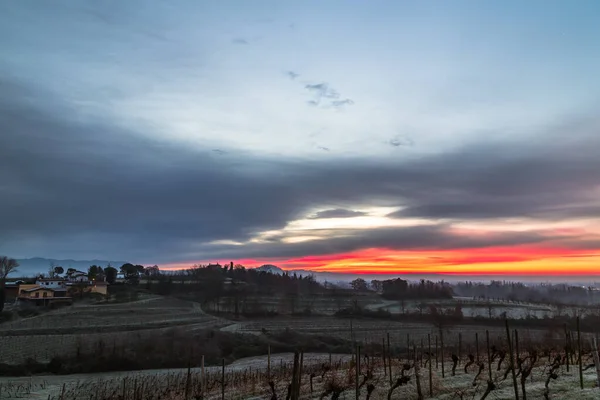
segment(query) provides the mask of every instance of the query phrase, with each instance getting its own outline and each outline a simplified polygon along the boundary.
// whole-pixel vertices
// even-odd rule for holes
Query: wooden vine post
[[[595,364],[597,375],[597,380],[599,390],[600,388],[600,358],[598,350],[598,344],[596,338],[593,339],[593,344],[592,348],[593,352],[593,356]]]
[[[580,388],[583,389],[584,387],[583,375],[582,354],[581,336],[580,323],[580,317],[578,316],[576,321],[577,325],[577,329],[578,339],[577,337],[578,344],[577,342],[578,348],[578,360],[579,368]]]
[[[510,331],[508,321],[508,319],[505,319],[505,325],[509,351],[510,356],[509,358],[510,362],[510,366],[512,374],[514,389],[515,396],[515,400],[519,400],[519,391],[516,374],[515,367],[515,362],[513,349]]]
[[[476,360],[478,364],[479,362],[479,346],[478,333],[475,333],[476,349]]]
[[[414,362],[415,376],[417,391],[417,399],[419,400],[423,400],[423,396],[422,391],[420,379],[420,367],[418,363],[416,348],[416,346],[413,347],[414,353],[413,351]]]
[[[225,360],[223,357],[222,362],[221,383],[221,388],[222,400],[225,400]]]
[[[355,374],[355,396],[356,400],[359,400],[359,390],[360,370],[360,347],[358,344],[356,347],[356,353]]]
[[[486,330],[486,339],[488,366],[489,378],[489,382],[491,382],[493,381],[492,376],[491,356],[490,345],[489,334],[489,330]]]
[[[442,378],[445,378],[444,358],[444,341],[443,330],[441,327],[439,331],[440,335],[440,346],[441,344],[440,354],[442,374]]]
[[[267,349],[268,351],[267,376],[268,381],[270,381],[271,377],[271,351],[270,346],[269,344]]]
[[[428,346],[429,358],[428,356],[429,364],[428,362],[429,370],[429,391],[430,397],[433,397],[433,393],[432,374],[432,359],[431,338],[431,334],[428,334]]]
[[[384,372],[384,376],[387,376],[387,372],[386,357],[386,353],[385,338],[382,338],[382,356]]]
[[[565,338],[565,349],[566,369],[568,373],[570,370],[569,353],[569,336],[567,328],[567,324],[565,322],[564,326]]]
[[[390,386],[391,388],[393,384],[392,369],[391,362],[392,356],[391,358],[390,343],[390,335],[388,331],[387,336],[387,348],[388,362],[389,380]]]
[[[457,355],[459,360],[458,361],[458,365],[460,365],[461,356],[462,350],[462,334],[463,333],[459,332],[458,337],[458,355]]]
[[[205,370],[205,357],[206,356],[202,355],[201,360],[201,397],[203,398],[205,397],[206,387],[206,382],[207,382]]]

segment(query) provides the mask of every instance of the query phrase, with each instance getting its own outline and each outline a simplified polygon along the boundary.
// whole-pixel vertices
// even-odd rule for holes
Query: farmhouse
[[[41,287],[36,285],[36,287],[28,288],[19,288],[19,294],[17,300],[17,302],[25,304],[31,304],[37,306],[47,306],[57,304],[72,304],[72,298],[66,295],[66,289],[56,289]],[[30,285],[20,285],[23,286],[32,286]]]
[[[38,306],[51,306],[57,303],[64,304],[72,304],[73,299],[71,294],[79,292],[80,294],[87,293],[98,293],[102,295],[107,295],[107,283],[103,281],[90,280],[85,272],[77,271],[73,271],[64,278],[58,277],[48,278],[40,277],[36,279],[34,283],[25,284],[23,281],[7,283],[7,299],[14,299],[17,304],[26,304]]]

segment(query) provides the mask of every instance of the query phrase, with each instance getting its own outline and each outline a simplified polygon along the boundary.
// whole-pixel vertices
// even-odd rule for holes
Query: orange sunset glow
[[[468,275],[550,276],[573,275],[589,276],[600,275],[600,249],[580,251],[576,250],[552,248],[519,247],[505,248],[498,247],[482,249],[465,249],[442,251],[398,251],[383,249],[367,249],[355,252],[322,256],[308,256],[290,259],[237,260],[233,263],[254,267],[264,264],[274,264],[286,270],[304,269],[319,272],[328,272],[362,274],[421,274]],[[190,267],[192,263],[168,265],[168,269],[178,269]]]
[[[510,218],[496,221],[492,224],[488,221],[452,221],[443,225],[433,219],[405,217],[398,214],[396,209],[388,207],[355,207],[357,211],[343,218],[322,210],[309,212],[302,218],[289,222],[282,230],[259,232],[245,242],[222,243],[226,248],[242,250],[254,246],[270,250],[273,242],[278,242],[280,247],[293,251],[300,246],[321,250],[320,254],[291,257],[264,257],[234,259],[234,263],[250,267],[271,264],[290,271],[302,269],[323,272],[350,274],[425,275],[439,275],[470,276],[474,275],[513,276],[589,276],[600,275],[600,222],[597,218],[553,221],[531,218]],[[368,245],[372,232],[377,232],[382,228],[391,235],[399,238],[386,247]],[[333,251],[343,240],[355,240],[357,249],[350,251]],[[179,263],[168,268],[183,268],[213,261]],[[380,239],[376,236],[375,241],[386,240],[386,234]],[[412,233],[423,240],[413,240]],[[472,246],[461,246],[460,243],[472,243]],[[507,245],[511,240],[517,243]],[[314,218],[315,214],[324,218]],[[531,242],[522,244],[518,241]]]

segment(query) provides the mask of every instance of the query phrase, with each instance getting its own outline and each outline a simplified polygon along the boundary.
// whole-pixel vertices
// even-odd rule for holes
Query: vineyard
[[[138,338],[150,337],[173,327],[182,327],[186,329],[201,329],[217,327],[230,323],[204,313],[195,303],[158,297],[130,303],[90,305],[79,305],[49,312],[45,314],[0,325],[0,362],[9,363],[21,363],[28,359],[45,362],[58,355],[72,355],[78,352],[87,352],[100,341],[113,345],[117,345],[133,337]]]
[[[558,325],[551,329],[509,329],[509,323],[494,326],[403,322],[391,319],[347,318],[328,316],[296,316],[230,321],[205,314],[197,303],[165,297],[154,296],[127,303],[81,304],[0,325],[0,363],[24,369],[14,375],[47,374],[22,378],[0,378],[0,399],[37,398],[60,400],[92,399],[111,400],[269,399],[274,400],[325,399],[516,399],[523,399],[600,398],[596,369],[600,362],[594,359],[593,333],[579,331],[579,326]],[[87,365],[87,374],[72,374]],[[54,362],[58,372],[48,368]],[[136,372],[105,372],[119,370]],[[270,355],[245,358],[261,354]]]
[[[444,331],[404,337],[404,345],[400,345],[400,337],[393,343],[394,333],[383,333],[381,340],[368,341],[356,340],[355,354],[342,355],[301,353],[277,355],[240,360],[229,365],[204,367],[204,356],[188,360],[189,369],[140,371],[133,373],[116,373],[8,379],[0,379],[0,398],[40,397],[58,400],[92,399],[105,400],[171,399],[175,400],[202,399],[420,399],[428,398],[445,399],[563,399],[570,396],[580,399],[596,399],[600,397],[597,380],[598,352],[592,348],[593,335],[564,329],[562,339],[527,339],[517,330],[510,330],[507,323],[504,336],[487,331],[463,332],[455,336],[445,335]]]
[[[257,319],[247,322],[236,324],[224,329],[247,333],[273,332],[287,329],[304,333],[319,333],[354,341],[361,341],[365,343],[375,342],[379,343],[389,333],[391,337],[392,345],[405,346],[407,334],[408,336],[425,338],[433,330],[437,330],[432,323],[412,323],[390,320],[368,319],[356,319],[325,317],[298,317],[294,318],[264,319]],[[473,337],[470,332],[483,332],[487,329],[494,340],[499,340],[505,336],[504,328],[457,324],[443,328],[445,335],[449,343],[458,341],[460,335],[464,336],[467,346],[473,342],[467,338]],[[564,330],[532,329],[525,329],[520,332],[523,341],[559,341],[564,335]]]

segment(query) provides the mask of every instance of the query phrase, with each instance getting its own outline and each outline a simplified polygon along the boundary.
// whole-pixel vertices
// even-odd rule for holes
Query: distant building
[[[67,274],[67,280],[70,282],[84,282],[89,281],[89,279],[88,274],[82,271],[75,270]]]
[[[38,306],[51,306],[57,303],[64,304],[72,304],[73,299],[71,295],[75,293],[98,293],[102,295],[108,295],[107,283],[103,281],[90,280],[87,274],[81,271],[72,271],[63,278],[58,277],[52,278],[45,278],[41,277],[36,279],[35,284],[22,284],[13,283],[10,288],[10,298],[14,298],[18,304],[28,304]]]
[[[63,289],[65,288],[66,280],[62,278],[38,278],[35,283],[37,285],[41,287],[55,289]]]
[[[35,305],[36,306],[48,306],[60,304],[68,305],[72,304],[72,298],[66,295],[66,290],[61,289],[57,290],[50,288],[37,286],[30,288],[20,288],[17,300],[18,303]]]

